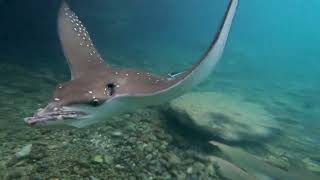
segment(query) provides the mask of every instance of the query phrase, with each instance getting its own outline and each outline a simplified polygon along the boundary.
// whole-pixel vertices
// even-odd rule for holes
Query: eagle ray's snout
[[[70,110],[66,109],[58,104],[54,102],[53,102],[49,104],[45,107],[46,108],[40,109],[31,117],[28,117],[24,119],[25,122],[30,125],[33,125],[40,122],[56,121],[60,120],[69,119],[75,119],[86,115],[88,114],[82,111],[72,110]]]

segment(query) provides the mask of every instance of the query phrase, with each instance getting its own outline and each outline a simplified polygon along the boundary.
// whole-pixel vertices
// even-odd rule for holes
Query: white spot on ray
[[[55,101],[59,101],[61,99],[57,98],[54,98]]]
[[[88,91],[89,94],[93,94],[93,92],[92,91]]]

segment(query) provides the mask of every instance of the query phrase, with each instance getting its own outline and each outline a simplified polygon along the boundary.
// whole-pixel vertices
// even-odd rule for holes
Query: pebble
[[[104,155],[104,159],[105,163],[110,164],[114,163],[113,162],[113,157],[109,155]]]
[[[153,147],[150,143],[150,145],[148,145],[145,147],[145,151],[149,153],[151,153],[153,151]]]
[[[173,153],[169,153],[167,156],[167,160],[168,160],[170,164],[178,164],[182,161],[181,160],[178,156]]]
[[[99,179],[93,176],[90,176],[90,180],[99,180]]]
[[[27,144],[29,145],[24,146],[20,151],[15,154],[16,158],[18,159],[22,159],[28,156],[28,154],[29,156],[32,149],[32,144]]]
[[[125,114],[124,117],[126,118],[130,118],[131,116],[131,114]]]
[[[56,149],[60,146],[56,145],[49,145],[48,148],[50,150]]]
[[[187,173],[190,174],[192,174],[193,169],[191,168],[193,167],[188,167],[187,169]]]
[[[95,155],[92,159],[93,162],[98,163],[103,163],[103,159],[101,155]]]
[[[122,128],[118,125],[103,126],[97,129],[76,131],[74,130],[63,130],[56,132],[48,132],[41,131],[40,138],[48,137],[50,143],[38,143],[34,141],[30,154],[26,159],[18,160],[14,156],[15,163],[10,168],[12,169],[18,166],[25,167],[31,167],[35,170],[24,169],[31,177],[35,177],[34,173],[39,174],[39,180],[46,179],[57,180],[66,177],[73,177],[78,179],[97,180],[101,178],[104,179],[105,175],[110,176],[114,176],[119,179],[125,177],[133,179],[182,179],[201,179],[200,175],[205,174],[210,176],[210,171],[215,173],[213,167],[203,162],[202,172],[197,171],[193,164],[200,160],[190,156],[186,155],[186,151],[182,151],[176,147],[170,134],[166,133],[163,129],[159,128],[155,132],[150,124],[151,120],[145,121],[136,121],[131,121],[132,129]],[[10,176],[15,177],[24,176],[20,172],[14,173]],[[58,158],[61,152],[64,156],[68,157],[65,161]],[[59,165],[60,170],[51,169],[54,165]],[[96,152],[87,156],[83,156],[84,153],[89,153]],[[8,153],[12,157],[12,149]],[[21,151],[19,148],[13,152]],[[51,173],[46,174],[50,168]],[[132,114],[129,118],[135,118]],[[140,131],[135,127],[141,127]],[[178,145],[184,144],[178,141]],[[57,139],[57,141],[52,142],[50,141]],[[211,178],[201,178],[205,180]],[[1,174],[1,165],[0,167],[0,176]]]
[[[118,137],[122,136],[122,132],[120,131],[115,131],[110,134],[114,137]]]
[[[205,165],[199,162],[195,162],[197,163],[194,163],[193,168],[195,172],[201,172],[205,167]]]
[[[210,176],[214,176],[215,174],[215,170],[213,164],[209,164],[207,167],[207,171]]]
[[[78,159],[80,160],[75,160],[75,162],[79,167],[86,168],[90,168],[90,163],[89,165],[87,161],[83,159]]]
[[[119,164],[118,164],[114,167],[120,169],[124,169],[124,166],[123,166]]]
[[[149,153],[146,157],[146,158],[149,162],[152,158],[152,155],[150,154]]]

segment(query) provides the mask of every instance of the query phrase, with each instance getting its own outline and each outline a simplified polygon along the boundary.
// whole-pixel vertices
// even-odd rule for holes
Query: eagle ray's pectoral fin
[[[88,73],[88,72],[96,70],[104,66],[102,58],[98,52],[95,48],[89,35],[85,27],[74,12],[73,12],[65,1],[63,1],[60,8],[58,15],[58,32],[63,51],[69,65],[70,70],[72,79],[78,78],[84,74]]]
[[[172,86],[165,90],[162,90],[161,93],[165,92],[165,93],[169,94],[170,93],[175,94],[175,97],[182,94],[193,87],[200,83],[208,77],[218,62],[221,58],[223,51],[224,50],[229,33],[232,23],[234,17],[237,9],[238,4],[238,0],[229,0],[229,3],[224,15],[217,33],[216,34],[208,49],[201,59],[194,64],[191,68],[185,71],[171,75],[168,79],[176,82]],[[175,93],[175,91],[178,92],[180,93]]]

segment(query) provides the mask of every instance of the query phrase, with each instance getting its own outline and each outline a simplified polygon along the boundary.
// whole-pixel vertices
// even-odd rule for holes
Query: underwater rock
[[[278,125],[271,115],[266,112],[262,106],[249,102],[245,102],[240,96],[231,96],[213,92],[202,92],[200,93],[189,93],[171,102],[170,105],[168,114],[173,117],[176,117],[178,121],[190,127],[210,134],[228,141],[239,141],[246,140],[244,141],[258,140],[262,138],[269,138],[274,130],[279,129]]]
[[[22,159],[28,156],[30,153],[32,149],[32,144],[27,144],[29,145],[24,146],[20,151],[15,154],[15,155],[18,160],[21,159]]]

